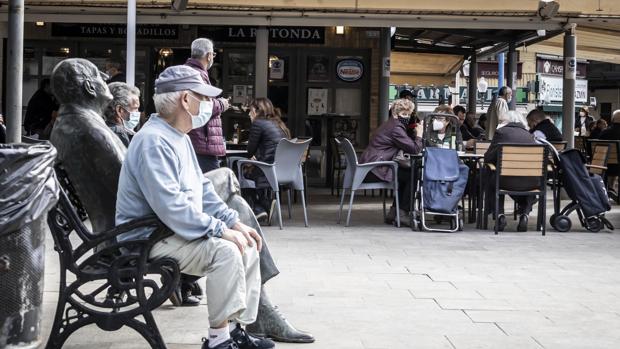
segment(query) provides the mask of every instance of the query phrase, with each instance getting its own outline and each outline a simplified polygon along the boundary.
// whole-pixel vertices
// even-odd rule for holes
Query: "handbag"
[[[410,154],[405,154],[403,150],[399,150],[394,157],[393,160],[394,161],[398,163],[399,167],[407,168],[411,168]]]

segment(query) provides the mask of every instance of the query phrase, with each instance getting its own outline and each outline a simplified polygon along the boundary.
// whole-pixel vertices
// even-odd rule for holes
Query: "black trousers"
[[[398,171],[398,186],[399,208],[403,210],[408,211],[410,206],[411,200],[411,169],[399,166]],[[363,182],[369,183],[376,182],[384,182],[383,180],[376,176],[373,172],[369,172]],[[395,206],[395,203],[392,204]]]

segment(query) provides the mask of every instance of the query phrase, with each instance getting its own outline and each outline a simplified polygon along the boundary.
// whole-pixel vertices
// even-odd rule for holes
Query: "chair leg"
[[[292,197],[291,192],[294,190],[290,188],[289,188],[287,192],[288,198],[288,202],[287,200],[288,206],[288,218],[291,219],[292,217]]]
[[[341,220],[341,216],[343,208],[344,199],[346,191],[346,190],[344,187],[342,190],[340,204],[338,216],[337,224],[340,224]]]
[[[386,200],[387,190],[383,189],[380,191],[382,192],[383,202],[383,216],[384,222],[387,216],[386,213]]]
[[[308,227],[307,211],[305,199],[305,195],[304,190],[301,190],[301,197],[303,210],[305,227]]]
[[[350,217],[352,208],[352,204],[354,199],[355,190],[351,189],[351,191],[350,202],[347,216],[347,220],[345,226],[347,226],[348,228],[350,221]]]
[[[401,226],[400,221],[401,223],[400,216],[399,198],[399,194],[397,189],[394,189],[393,192],[395,201],[396,211],[396,224],[399,229]]]
[[[281,193],[277,192],[275,193],[278,209],[278,215],[279,227],[281,231],[283,229],[282,220],[281,205],[280,198],[280,194]]]
[[[498,191],[496,191],[495,198],[495,223],[494,234],[496,235],[498,234],[499,222],[499,214],[500,216],[499,209],[499,195]]]
[[[540,201],[542,202],[538,204],[543,206],[542,207],[541,222],[542,228],[542,235],[545,236],[546,234],[546,193],[542,193]]]

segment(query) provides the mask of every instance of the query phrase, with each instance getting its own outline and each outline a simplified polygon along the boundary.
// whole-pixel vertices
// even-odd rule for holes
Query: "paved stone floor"
[[[569,233],[550,232],[544,237],[537,232],[515,233],[515,223],[509,222],[508,231],[496,236],[486,231],[479,231],[467,226],[464,232],[449,234],[414,232],[407,228],[399,229],[382,224],[380,200],[361,196],[357,198],[350,228],[335,224],[337,211],[336,197],[315,194],[309,201],[310,228],[304,228],[300,206],[294,206],[294,220],[284,220],[285,228],[267,227],[265,232],[282,274],[268,283],[272,297],[293,323],[314,333],[318,341],[309,345],[278,344],[277,348],[365,349],[396,348],[620,348],[620,232],[588,233],[579,228]],[[208,326],[205,306],[174,309],[167,303],[154,313],[170,349],[198,349]],[[91,327],[78,331],[64,348],[147,348],[146,342],[128,329],[110,333]],[[48,238],[45,283],[44,333],[47,337],[57,295],[58,261]],[[608,218],[620,227],[620,208],[616,206]]]

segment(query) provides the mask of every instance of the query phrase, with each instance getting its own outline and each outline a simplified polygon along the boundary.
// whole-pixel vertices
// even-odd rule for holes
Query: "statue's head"
[[[60,104],[69,105],[73,104],[96,110],[99,114],[113,98],[100,72],[96,66],[88,60],[79,58],[72,58],[64,60],[57,64],[52,73],[51,78],[51,85],[53,93]]]

